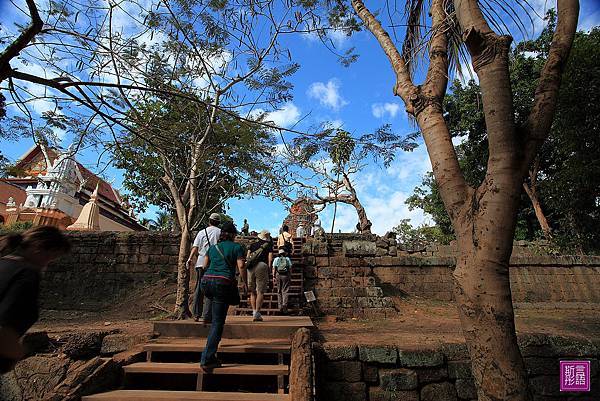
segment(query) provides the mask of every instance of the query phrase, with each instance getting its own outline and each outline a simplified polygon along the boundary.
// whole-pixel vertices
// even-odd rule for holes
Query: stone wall
[[[369,316],[394,314],[392,296],[415,296],[433,300],[448,301],[453,300],[453,287],[452,270],[455,263],[455,250],[451,247],[428,247],[418,252],[409,252],[398,247],[393,240],[371,237],[343,234],[329,236],[325,242],[312,241],[305,244],[305,290],[314,290],[321,312],[341,315],[356,316],[368,312]],[[553,256],[536,254],[538,249],[519,245],[514,248],[510,271],[511,285],[514,302],[571,302],[600,303],[600,257],[584,256]]]
[[[345,234],[328,235],[326,242],[309,241],[304,248],[306,266],[304,273],[306,290],[314,290],[319,306],[323,312],[341,315],[355,316],[366,311],[372,316],[394,314],[392,296],[415,296],[436,300],[447,301],[452,299],[452,269],[455,252],[452,247],[427,247],[417,252],[404,250],[397,246],[394,240],[380,237]],[[179,240],[179,234],[168,232],[144,232],[128,233],[106,232],[88,233],[72,232],[73,252],[48,268],[42,284],[42,306],[47,309],[93,309],[112,304],[133,288],[151,284],[163,278],[175,278]],[[572,256],[544,256],[536,254],[537,249],[518,246],[514,249],[511,270],[511,281],[514,302],[600,302],[600,257]],[[256,238],[240,237],[237,241],[247,244]]]
[[[446,345],[437,349],[408,350],[401,347],[389,346],[319,344],[313,343],[316,363],[317,401],[343,400],[348,401],[441,401],[476,400],[477,396],[466,346],[462,344]],[[600,379],[598,372],[600,353],[600,342],[568,339],[559,337],[530,335],[519,338],[520,346],[527,368],[534,401],[585,399],[600,393]],[[591,392],[581,393],[559,393],[559,363],[560,359],[591,360]]]
[[[164,277],[175,277],[180,236],[165,232],[137,232],[129,233],[107,232],[72,232],[68,233],[73,245],[72,253],[49,266],[42,281],[42,308],[47,309],[75,309],[90,310],[112,304],[131,289],[153,283]]]

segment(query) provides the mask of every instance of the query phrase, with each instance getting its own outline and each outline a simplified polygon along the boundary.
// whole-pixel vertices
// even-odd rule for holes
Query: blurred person
[[[269,230],[262,230],[258,235],[258,240],[250,245],[247,254],[246,267],[248,271],[248,285],[250,292],[250,300],[253,313],[253,321],[262,321],[263,319],[260,312],[264,298],[264,294],[269,286],[270,278],[269,270],[273,260],[273,243]]]
[[[232,222],[227,221],[222,224],[219,242],[215,245],[210,246],[204,257],[203,265],[207,267],[201,282],[202,291],[212,302],[212,320],[205,347],[201,359],[201,367],[205,372],[222,365],[216,354],[222,335],[229,306],[239,304],[240,300],[236,277],[236,269],[239,270],[244,291],[247,291],[247,272],[245,268],[243,247],[238,243],[234,242],[236,234],[236,228]]]
[[[25,353],[20,339],[30,327],[37,321],[39,313],[38,302],[41,276],[48,264],[70,251],[71,247],[69,240],[58,228],[49,226],[37,226],[21,233],[9,234],[0,239],[0,254],[5,256],[0,257],[0,373],[9,372]]]
[[[292,263],[285,249],[280,248],[278,252],[278,257],[275,258],[273,262],[273,277],[276,278],[278,285],[278,291],[277,295],[278,299],[278,308],[282,314],[287,314],[290,282],[292,269]]]
[[[285,249],[286,253],[290,256],[293,252],[293,247],[292,236],[289,232],[289,226],[287,225],[283,225],[281,229],[281,233],[278,237],[277,244],[278,249],[282,249],[281,248]]]
[[[196,284],[194,292],[194,297],[192,313],[195,321],[202,319],[203,323],[207,324],[211,322],[212,316],[211,302],[209,298],[202,296],[200,283],[204,272],[204,257],[210,246],[216,244],[220,238],[221,229],[218,227],[221,221],[221,216],[217,213],[212,213],[209,217],[209,226],[199,231],[193,243],[189,258],[186,263],[188,267],[195,266],[197,278]]]
[[[246,218],[245,220],[244,218],[244,223],[241,230],[243,235],[249,235],[249,225]]]

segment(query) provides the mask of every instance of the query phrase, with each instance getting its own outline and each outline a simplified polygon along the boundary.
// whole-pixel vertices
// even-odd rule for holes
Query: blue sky
[[[301,64],[301,69],[290,79],[294,86],[294,99],[269,117],[282,126],[301,129],[327,121],[333,121],[352,133],[360,134],[372,131],[386,123],[390,123],[395,132],[407,134],[415,130],[408,120],[401,100],[392,94],[394,75],[384,54],[370,34],[362,32],[348,38],[342,35],[336,35],[333,40],[341,51],[355,46],[360,58],[348,68],[339,64],[336,56],[329,51],[315,38],[307,35],[297,35],[287,39],[293,59]],[[409,211],[404,202],[425,173],[431,169],[424,145],[411,152],[399,152],[394,162],[387,168],[371,162],[355,179],[358,194],[373,224],[373,230],[381,235],[393,227],[403,218],[410,218],[414,226],[429,220],[420,210]],[[239,226],[244,218],[248,219],[251,229],[258,230],[265,228],[275,232],[287,214],[286,205],[262,198],[230,200],[227,211]],[[99,172],[118,189],[122,184],[121,172],[105,164],[110,161],[104,157],[98,165],[98,152],[89,150],[80,153],[77,158],[93,171]],[[585,30],[600,24],[600,0],[582,0],[579,27]],[[0,0],[0,21],[4,30],[14,30],[13,21],[23,22],[23,16],[15,10],[8,0]],[[345,205],[339,205],[335,231],[352,231],[357,221],[355,210]],[[23,139],[17,142],[0,142],[2,153],[15,160],[32,145],[31,139]],[[553,6],[552,1],[536,0],[531,3],[541,16],[544,10]],[[331,230],[332,207],[328,207],[320,216],[327,231]],[[543,22],[534,16],[535,34],[540,32]],[[156,210],[152,208],[141,215],[151,217]]]

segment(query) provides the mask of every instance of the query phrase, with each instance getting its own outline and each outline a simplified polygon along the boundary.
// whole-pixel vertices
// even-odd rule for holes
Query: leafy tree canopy
[[[549,138],[539,153],[538,191],[542,206],[554,231],[554,240],[565,249],[592,252],[600,250],[600,166],[596,152],[600,145],[599,127],[600,117],[600,28],[595,28],[588,33],[579,32],[575,39],[570,57],[564,73],[556,113]],[[464,139],[456,148],[460,165],[469,184],[475,186],[485,180],[488,155],[487,135],[479,86],[472,80],[464,85],[454,80],[451,92],[444,101],[445,114],[452,135]],[[510,71],[517,125],[523,125],[532,105],[533,95],[541,69],[546,58],[555,24],[554,12],[550,11],[547,16],[549,25],[536,40],[519,43],[512,52]],[[444,234],[443,241],[449,241],[453,236],[453,230],[432,174],[428,173],[423,179],[422,183],[406,201],[410,208],[420,208],[431,215],[439,230]],[[519,209],[515,239],[531,240],[541,237],[541,231],[528,198],[523,192]],[[580,82],[586,82],[586,95],[582,96]]]
[[[171,174],[173,179],[183,191],[187,182],[193,180],[202,199],[198,199],[197,225],[207,210],[222,211],[223,201],[257,191],[261,175],[270,169],[270,157],[274,150],[274,137],[258,125],[245,122],[228,113],[219,113],[213,129],[202,145],[195,178],[189,177],[191,154],[195,143],[208,123],[209,115],[205,107],[180,99],[145,101],[136,105],[135,133],[125,132],[111,148],[115,161],[115,166],[124,170],[124,187],[131,193],[130,202],[143,209],[151,203],[173,214],[174,204],[172,196],[163,179],[166,174]]]

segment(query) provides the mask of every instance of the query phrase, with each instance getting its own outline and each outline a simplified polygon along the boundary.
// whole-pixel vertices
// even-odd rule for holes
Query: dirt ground
[[[349,319],[341,320],[333,318],[318,319],[316,323],[323,341],[345,344],[383,344],[396,345],[408,348],[423,346],[434,346],[444,343],[453,343],[464,342],[457,310],[455,304],[411,299],[405,299],[395,302],[399,313],[398,317],[383,319]],[[600,340],[600,304],[559,303],[527,304],[515,304],[516,327],[518,334],[548,334]]]
[[[412,298],[411,299],[395,299],[398,316],[385,319],[337,319],[333,317],[314,319],[320,340],[330,342],[360,344],[389,344],[400,345],[404,347],[431,346],[442,343],[464,342],[455,304],[450,302],[435,302]],[[166,318],[173,303],[173,287],[167,283],[160,283],[152,287],[144,289],[132,294],[117,305],[102,310],[90,311],[43,311],[39,322],[34,326],[34,330],[41,330],[56,334],[77,331],[107,331],[118,330],[123,333],[134,334],[148,334],[152,332],[152,321]],[[535,333],[560,335],[600,340],[600,304],[562,303],[524,303],[515,305],[517,333]]]

